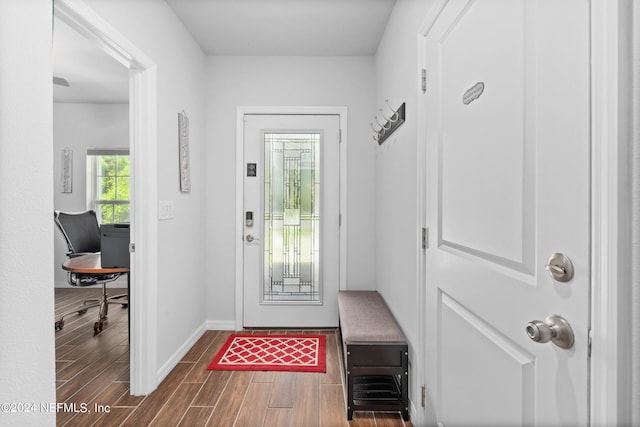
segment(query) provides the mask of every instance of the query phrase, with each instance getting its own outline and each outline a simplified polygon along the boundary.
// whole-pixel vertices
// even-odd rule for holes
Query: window
[[[320,215],[321,161],[320,149],[321,133],[310,131],[305,133],[264,132],[264,257],[265,263],[263,297],[263,301],[320,301],[320,237],[321,219]]]
[[[89,207],[95,210],[100,223],[121,223],[130,221],[130,165],[128,149],[88,149],[87,154],[87,171],[88,175],[87,190]]]

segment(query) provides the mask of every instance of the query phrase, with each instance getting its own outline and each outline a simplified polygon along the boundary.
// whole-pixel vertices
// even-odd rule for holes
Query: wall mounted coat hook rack
[[[403,102],[398,109],[394,111],[389,105],[388,100],[385,101],[391,112],[390,116],[387,116],[382,109],[379,110],[385,122],[380,123],[377,116],[374,117],[375,122],[381,128],[376,129],[372,121],[371,127],[375,133],[373,139],[378,142],[379,145],[383,143],[405,120],[405,103]]]

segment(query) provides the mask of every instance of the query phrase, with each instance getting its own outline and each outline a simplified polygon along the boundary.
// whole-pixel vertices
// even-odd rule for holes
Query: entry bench
[[[404,335],[378,291],[339,291],[338,296],[340,330],[345,371],[347,418],[351,421],[354,410],[381,411],[400,411],[404,420],[409,420],[408,401],[408,346]]]

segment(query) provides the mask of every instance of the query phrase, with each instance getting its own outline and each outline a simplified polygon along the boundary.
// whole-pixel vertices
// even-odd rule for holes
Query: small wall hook
[[[382,116],[387,122],[392,123],[396,122],[399,119],[395,116],[397,116],[397,113],[393,112],[395,113],[390,117],[387,117],[384,113],[382,109],[379,109],[380,112]]]
[[[390,105],[387,98],[386,100],[385,98],[385,102],[387,106],[387,107],[391,112],[392,114],[390,118],[387,118],[383,113],[383,117],[387,120],[393,123],[394,122],[395,122],[399,119],[399,115],[398,112],[393,109]],[[380,109],[381,114],[382,113],[382,109]]]
[[[387,130],[391,128],[391,124],[388,122],[385,124],[381,124],[378,120],[378,117],[376,116],[374,116],[374,118],[376,122],[382,129]],[[389,125],[387,128],[386,124],[388,124]]]

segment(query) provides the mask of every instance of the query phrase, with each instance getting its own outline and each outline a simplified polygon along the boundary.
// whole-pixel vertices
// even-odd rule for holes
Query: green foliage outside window
[[[101,219],[101,223],[118,223],[130,221],[130,165],[129,156],[123,155],[103,155],[97,157],[96,186],[97,193],[96,198],[97,209]]]

